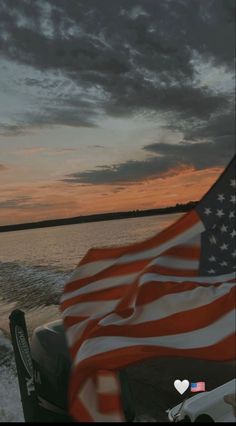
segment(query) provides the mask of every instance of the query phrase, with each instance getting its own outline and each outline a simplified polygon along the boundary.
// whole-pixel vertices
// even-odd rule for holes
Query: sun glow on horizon
[[[56,219],[91,214],[123,211],[136,210],[145,210],[155,208],[168,207],[199,200],[210,188],[224,169],[218,168],[213,168],[198,171],[188,167],[184,168],[182,167],[177,174],[175,170],[161,177],[152,179],[145,179],[137,183],[116,185],[82,185],[59,182],[48,184],[31,183],[24,186],[11,185],[5,186],[4,191],[0,188],[1,192],[0,205],[6,200],[5,207],[0,210],[0,221],[1,225],[20,223],[32,222],[50,219]]]

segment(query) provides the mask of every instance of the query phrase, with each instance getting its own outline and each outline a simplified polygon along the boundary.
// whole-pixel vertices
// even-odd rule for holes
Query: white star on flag
[[[227,232],[228,228],[228,227],[223,224],[220,229],[221,229],[221,231],[222,233]]]
[[[230,182],[230,186],[233,186],[231,187],[236,188],[236,179],[231,179]]]
[[[224,194],[219,194],[217,199],[222,202],[225,200]]]
[[[234,228],[233,230],[230,234],[232,238],[235,236],[236,236],[236,231]]]
[[[204,213],[207,215],[211,214],[211,209],[209,208],[205,208]]]
[[[222,250],[226,250],[228,248],[228,244],[224,244],[226,243],[222,244],[223,245],[219,248]]]
[[[216,259],[215,256],[212,255],[209,259],[209,261],[213,262],[217,260]]]
[[[222,209],[218,209],[216,214],[219,218],[223,216],[224,214],[223,210]]]

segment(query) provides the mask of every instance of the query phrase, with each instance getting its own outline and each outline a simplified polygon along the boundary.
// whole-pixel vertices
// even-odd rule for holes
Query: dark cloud
[[[147,0],[69,0],[0,0],[0,55],[5,59],[31,67],[38,73],[24,79],[24,83],[29,90],[34,89],[40,96],[40,91],[47,95],[39,111],[28,113],[12,125],[2,123],[0,135],[18,135],[30,127],[59,125],[95,127],[101,112],[114,117],[124,117],[140,114],[153,118],[157,112],[167,120],[166,130],[182,133],[183,140],[177,140],[176,144],[162,143],[159,139],[145,146],[144,150],[152,156],[142,161],[129,161],[116,165],[99,167],[94,170],[73,173],[65,177],[64,182],[81,185],[134,183],[145,179],[157,177],[184,164],[198,170],[215,166],[225,166],[233,154],[235,126],[232,94],[224,87],[218,90],[212,88],[211,81],[204,86],[199,83],[199,70],[203,64],[216,67],[222,72],[222,81],[225,73],[234,73],[234,0]],[[27,200],[14,199],[7,202],[20,206],[27,205]]]
[[[156,155],[142,161],[129,161],[111,166],[101,166],[93,170],[69,174],[64,180],[65,182],[79,184],[83,183],[92,184],[112,184],[110,185],[135,183],[147,179],[151,179],[161,177],[166,173],[171,172],[174,174],[178,173],[178,168],[185,166],[192,167],[197,170],[214,167],[224,167],[230,160],[233,156],[235,151],[234,140],[231,135],[226,134],[216,139],[215,142],[211,141],[207,142],[201,142],[201,141],[189,143],[185,141],[179,144],[157,143],[150,144],[144,147],[146,151]]]
[[[107,0],[59,0],[36,0],[32,2],[25,0],[0,0],[2,13],[0,46],[2,56],[42,71],[60,73],[85,91],[91,88],[102,90],[104,94],[103,101],[96,104],[85,105],[78,98],[74,105],[64,99],[65,107],[71,109],[64,119],[55,106],[49,110],[48,119],[44,115],[40,125],[56,124],[81,125],[90,125],[94,120],[95,109],[104,109],[108,114],[119,116],[135,113],[140,110],[171,111],[185,117],[206,119],[220,107],[224,108],[227,101],[227,96],[215,94],[206,88],[200,88],[193,85],[196,71],[193,59],[195,53],[205,60],[224,67],[232,72],[234,67],[233,54],[234,24],[233,19],[234,2],[230,0],[206,0],[201,2],[197,0],[186,1],[180,0],[162,1],[150,0],[118,0],[114,2]],[[26,84],[35,87],[45,86],[45,82],[33,77],[26,79]],[[37,122],[37,115],[31,118]]]
[[[26,117],[22,121],[17,124],[12,125],[8,124],[0,123],[0,135],[5,136],[17,136],[24,133],[29,132],[34,128],[48,126],[53,126],[60,125],[76,127],[98,127],[92,120],[92,112],[91,110],[89,116],[84,108],[82,112],[78,109],[73,108],[66,105],[60,107],[60,103],[58,100],[58,105],[45,106],[43,110],[33,113],[28,112]]]
[[[179,119],[189,119],[193,118],[201,120],[207,120],[213,112],[221,111],[227,107],[229,103],[228,98],[223,94],[219,94],[209,93],[205,88],[197,88],[185,85],[178,87],[172,86],[164,88],[157,87],[153,88],[151,84],[147,83],[137,90],[139,91],[130,89],[129,93],[124,97],[118,93],[114,100],[108,104],[106,110],[108,114],[125,116],[130,109],[130,112],[140,109],[141,105],[143,110],[148,109],[161,112],[172,113]]]
[[[31,197],[27,196],[21,196],[13,198],[2,201],[0,201],[0,209],[7,209],[11,208],[18,209],[31,209],[48,207],[52,205],[48,203],[32,202],[33,200]]]
[[[14,0],[1,0],[3,29],[8,37],[3,44],[6,54],[19,61],[41,68],[64,68],[73,72],[81,70],[96,72],[103,72],[119,74],[126,73],[133,66],[127,57],[127,51],[137,60],[137,65],[146,65],[150,69],[157,70],[157,59],[160,71],[166,71],[167,65],[172,65],[168,71],[173,75],[180,75],[184,76],[192,74],[192,67],[188,60],[191,58],[191,50],[195,49],[202,54],[214,57],[216,62],[232,67],[232,46],[234,1],[228,0],[206,0],[202,2],[191,0],[191,5],[188,1],[176,0],[164,2],[137,0],[119,0],[112,3],[108,0],[100,0],[98,5],[97,0],[69,0],[45,0],[32,2],[25,0],[18,2]],[[26,22],[22,26],[22,17]],[[178,60],[178,67],[175,66]]]
[[[25,127],[19,124],[9,125],[4,123],[0,123],[0,135],[3,136],[17,136],[25,132]]]
[[[72,183],[102,184],[112,184],[110,185],[133,183],[140,181],[146,178],[152,178],[160,176],[170,168],[176,166],[176,159],[172,158],[171,159],[167,158],[152,157],[144,161],[131,161],[111,166],[104,166],[96,169],[83,172],[73,173],[63,180],[65,182]]]
[[[232,146],[234,145],[235,127],[235,114],[233,110],[225,111],[220,113],[222,114],[212,116],[210,120],[200,125],[193,126],[189,129],[185,129],[184,132],[185,136],[185,140],[192,140],[207,139],[213,141],[217,139],[219,140],[224,138],[228,138],[231,142]]]
[[[1,209],[6,208],[20,208],[25,207],[31,198],[27,196],[20,196],[22,197],[18,197],[5,200],[0,202],[0,207]]]
[[[155,153],[161,156],[161,162],[164,157],[167,161],[167,170],[171,168],[171,164],[176,163],[176,165],[180,164],[184,164],[189,166],[193,166],[195,169],[199,170],[211,167],[220,166],[224,166],[230,160],[234,153],[232,141],[227,141],[227,137],[224,137],[226,146],[221,142],[219,143],[208,142],[186,143],[181,144],[177,145],[163,144],[161,143],[151,144],[145,147],[147,151]]]
[[[72,183],[103,184],[108,184],[115,185],[121,183],[132,183],[140,181],[144,179],[150,179],[160,177],[165,173],[184,165],[192,167],[197,170],[214,167],[224,167],[228,163],[235,153],[235,118],[233,109],[228,109],[223,113],[216,115],[212,115],[208,122],[204,121],[196,121],[188,123],[188,125],[176,122],[167,128],[169,130],[183,132],[183,140],[176,140],[176,144],[158,141],[144,146],[143,148],[147,153],[151,153],[152,157],[142,161],[129,161],[117,165],[109,166],[102,166],[98,167],[94,170],[90,170],[83,172],[73,173],[67,176],[63,181]]]
[[[83,112],[78,111],[75,109],[65,107],[60,109],[52,106],[53,107],[46,107],[41,113],[33,114],[28,114],[28,122],[31,122],[31,124],[35,123],[35,126],[38,126],[61,125],[77,127],[96,127],[96,125],[92,122],[90,117],[86,114],[86,110],[83,110]]]

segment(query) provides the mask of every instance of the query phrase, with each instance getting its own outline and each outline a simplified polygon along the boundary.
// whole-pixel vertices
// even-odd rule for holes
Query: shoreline
[[[34,222],[18,224],[8,225],[4,225],[0,226],[0,232],[10,232],[31,229],[50,227],[60,226],[83,223],[122,219],[148,216],[170,214],[179,213],[183,213],[188,211],[195,207],[197,203],[196,201],[192,201],[186,204],[177,204],[176,206],[160,208],[156,209],[140,210],[136,210],[123,212],[119,212],[96,214],[58,219],[54,219]]]

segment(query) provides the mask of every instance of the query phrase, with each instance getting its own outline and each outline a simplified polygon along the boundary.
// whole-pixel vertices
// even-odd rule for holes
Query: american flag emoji
[[[191,392],[204,392],[205,390],[205,382],[194,382],[196,383],[191,383]]]

